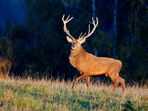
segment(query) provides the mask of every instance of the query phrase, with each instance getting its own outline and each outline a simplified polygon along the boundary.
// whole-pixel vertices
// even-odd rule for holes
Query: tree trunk
[[[96,13],[95,0],[92,0],[92,11],[93,11],[92,13],[94,20],[96,16],[95,11]],[[98,51],[95,45],[94,46],[94,55],[97,56],[98,56]],[[96,37],[96,33],[94,31],[94,39]]]
[[[114,5],[113,18],[114,19],[113,24],[113,46],[114,44],[113,49],[113,58],[115,58],[116,54],[116,46],[117,32],[117,0],[114,0]]]

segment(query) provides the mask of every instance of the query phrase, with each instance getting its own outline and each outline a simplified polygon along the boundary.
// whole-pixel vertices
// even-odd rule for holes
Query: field
[[[90,91],[87,91],[87,88],[85,82],[80,82],[75,86],[75,90],[73,91],[71,90],[72,84],[73,82],[69,81],[65,82],[66,81],[52,80],[53,79],[48,80],[44,79],[40,80],[34,80],[30,78],[26,79],[16,78],[12,78],[10,79],[0,79],[0,111],[32,111],[90,111],[121,111],[119,110],[126,111],[148,111],[148,88],[145,86],[141,87],[129,86],[129,84],[126,88],[126,94],[124,95],[122,94],[122,90],[120,86],[119,85],[117,89],[113,94],[112,89],[113,91],[113,85],[111,84],[97,84],[99,83],[90,84]]]

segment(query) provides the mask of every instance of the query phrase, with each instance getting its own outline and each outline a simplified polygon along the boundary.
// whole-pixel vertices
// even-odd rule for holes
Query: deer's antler
[[[73,17],[69,18],[70,16],[69,14],[67,18],[65,19],[67,20],[64,20],[65,14],[64,14],[62,18],[63,23],[64,25],[63,29],[66,34],[73,39],[74,39],[74,36],[73,38],[69,32],[69,30],[67,30],[66,24],[73,19]]]
[[[86,39],[87,38],[92,35],[98,25],[98,18],[96,17],[96,24],[92,16],[92,23],[94,25],[94,27],[90,33],[90,23],[88,27],[88,34],[86,35],[86,32],[82,35],[82,31],[79,37],[80,42],[82,39],[84,39],[84,38]],[[85,36],[86,35],[86,36]]]

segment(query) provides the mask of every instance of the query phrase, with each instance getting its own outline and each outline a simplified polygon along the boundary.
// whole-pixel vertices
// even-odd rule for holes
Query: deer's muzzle
[[[72,43],[71,48],[72,49],[74,50],[76,47],[76,43]]]

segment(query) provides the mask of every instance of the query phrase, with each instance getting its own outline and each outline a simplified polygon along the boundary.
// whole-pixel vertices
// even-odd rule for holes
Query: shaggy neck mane
[[[71,50],[71,53],[69,58],[70,60],[70,62],[72,65],[73,66],[76,68],[78,67],[82,60],[83,59],[84,61],[86,54],[86,53],[82,46],[80,46],[79,49],[75,50]]]

